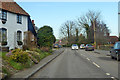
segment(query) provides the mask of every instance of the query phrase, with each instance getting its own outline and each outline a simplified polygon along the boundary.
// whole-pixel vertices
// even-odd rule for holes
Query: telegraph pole
[[[95,50],[96,48],[96,29],[95,24],[95,20],[93,20],[93,24],[94,32],[94,40]]]

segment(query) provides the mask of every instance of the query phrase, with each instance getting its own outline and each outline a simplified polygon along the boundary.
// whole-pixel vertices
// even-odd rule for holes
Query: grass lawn
[[[0,57],[2,57],[2,59],[7,59],[6,54],[7,53],[9,52],[0,52]]]

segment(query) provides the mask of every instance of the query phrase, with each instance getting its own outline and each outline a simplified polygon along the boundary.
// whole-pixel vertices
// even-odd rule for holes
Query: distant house
[[[112,44],[116,44],[114,43],[118,41],[118,37],[116,36],[109,36],[109,43]]]
[[[109,32],[107,35],[108,35],[108,43],[111,44],[116,44],[114,43],[118,41],[118,37],[116,36],[109,36]]]
[[[29,31],[32,32],[33,35],[36,36],[36,33],[32,24],[32,22],[30,18],[30,15],[15,2],[14,1],[12,2],[1,2],[1,0],[0,0],[0,4],[2,4],[2,6],[0,6],[0,46],[3,48],[7,48],[11,49],[18,48],[22,48],[22,47],[25,43],[24,41],[26,36],[25,32]]]

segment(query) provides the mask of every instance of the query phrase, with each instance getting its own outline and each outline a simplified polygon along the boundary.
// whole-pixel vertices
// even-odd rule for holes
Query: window
[[[0,28],[0,42],[5,41],[7,41],[7,29],[3,28]]]
[[[2,20],[7,20],[7,11],[3,10],[2,11]]]
[[[22,32],[21,31],[17,31],[17,41],[22,41]]]
[[[18,14],[17,15],[17,23],[22,24],[22,16]]]

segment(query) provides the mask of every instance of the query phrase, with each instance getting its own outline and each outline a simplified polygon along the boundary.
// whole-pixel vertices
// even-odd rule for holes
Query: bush
[[[12,60],[16,62],[22,63],[26,63],[28,61],[29,57],[28,58],[28,53],[23,51],[20,49],[16,49],[11,52],[14,54],[10,56],[10,60]]]
[[[49,52],[50,48],[48,47],[43,47],[41,48],[40,49],[40,50],[45,52]]]
[[[23,45],[23,50],[26,51],[24,50],[29,50],[29,47],[27,45]]]
[[[40,53],[33,51],[27,51],[28,55],[29,53],[30,60],[31,58],[34,62],[34,59],[36,63],[36,59],[38,61],[40,61]]]
[[[46,57],[47,56],[52,55],[50,53],[46,52],[40,54],[40,59],[42,59]]]
[[[42,52],[40,49],[36,48],[31,48],[30,51],[34,51],[40,53]]]
[[[25,67],[20,63],[18,63],[12,60],[10,60],[9,63],[14,69],[19,70],[21,70]]]

